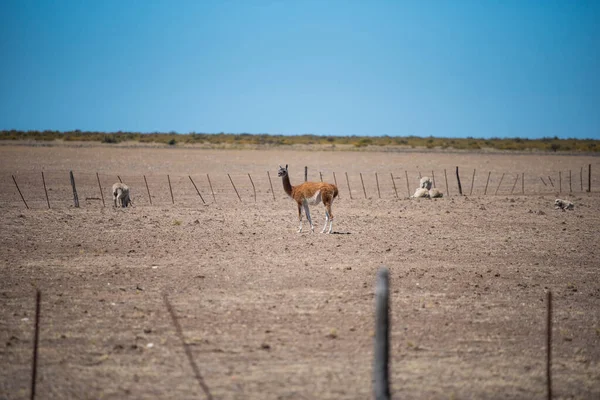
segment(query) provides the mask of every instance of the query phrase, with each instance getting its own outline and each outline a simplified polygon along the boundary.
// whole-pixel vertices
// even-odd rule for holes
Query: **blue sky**
[[[5,0],[0,3],[0,129],[41,130],[155,131],[341,135],[366,135],[464,137],[553,137],[600,138],[600,1],[439,0],[407,1],[260,1],[256,0],[188,1],[91,1]]]

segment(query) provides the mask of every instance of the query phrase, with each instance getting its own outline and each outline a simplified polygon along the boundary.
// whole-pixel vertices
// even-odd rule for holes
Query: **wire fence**
[[[130,187],[134,206],[160,206],[175,205],[189,207],[205,204],[278,201],[286,198],[276,171],[267,171],[258,174],[244,173],[210,175],[201,173],[186,175],[126,175],[78,171],[53,170],[35,172],[31,171],[0,175],[0,207],[55,208],[74,207],[113,207],[112,185],[121,181]],[[340,199],[389,199],[410,197],[419,186],[420,178],[426,176],[432,179],[434,187],[442,191],[445,197],[460,196],[571,194],[589,192],[600,186],[599,178],[592,176],[591,164],[583,166],[576,166],[572,169],[548,172],[541,175],[530,174],[525,171],[473,170],[454,169],[450,170],[410,170],[370,171],[355,173],[312,170],[308,167],[290,177],[292,184],[297,185],[305,180],[330,182],[338,185]]]

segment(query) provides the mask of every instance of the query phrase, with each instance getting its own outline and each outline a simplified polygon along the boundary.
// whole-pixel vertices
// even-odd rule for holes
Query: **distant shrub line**
[[[179,143],[188,144],[232,145],[266,145],[277,146],[300,145],[349,145],[359,148],[371,146],[395,146],[415,148],[440,149],[473,150],[488,149],[526,151],[539,151],[600,152],[600,140],[588,139],[560,139],[556,137],[537,139],[509,138],[493,138],[489,139],[473,138],[444,138],[409,136],[403,137],[379,136],[374,137],[358,136],[323,136],[310,134],[290,136],[263,134],[236,134],[218,133],[214,134],[198,133],[179,134],[175,132],[161,133],[118,132],[72,131],[30,131],[4,130],[0,133],[0,140],[25,140],[48,141],[60,140],[67,141],[89,141],[113,144],[130,141],[144,143],[161,143],[173,146]]]

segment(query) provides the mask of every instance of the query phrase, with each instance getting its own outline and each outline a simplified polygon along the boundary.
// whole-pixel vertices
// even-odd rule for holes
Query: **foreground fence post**
[[[96,174],[99,187],[100,192],[103,205],[104,208],[105,206],[105,202],[102,189],[101,183],[100,181],[98,171]]]
[[[503,173],[501,177],[500,181],[497,188],[495,192],[495,194],[496,196],[502,183],[503,179],[505,175],[505,173]]]
[[[450,196],[449,185],[448,187],[447,173],[445,168],[444,171],[445,180],[447,195]]]
[[[396,187],[393,175],[393,173],[390,173],[391,178],[395,194],[396,198],[398,198],[397,188]]]
[[[552,399],[552,381],[551,377],[552,343],[552,295],[551,291],[548,291],[547,296],[547,339],[546,343],[547,351],[547,363],[546,367],[547,383],[547,399],[550,400]]]
[[[27,209],[29,209],[29,208],[18,186],[15,178],[14,175],[11,175],[19,194]]]
[[[486,196],[487,192],[488,187],[491,174],[491,171],[489,171],[488,176],[486,183],[485,189],[484,192],[484,196],[485,194]]]
[[[513,185],[511,190],[511,194],[513,194],[515,188],[519,178],[519,174],[517,174]]]
[[[70,171],[70,179],[72,187],[74,200],[74,206],[77,208],[79,208],[79,202],[76,187],[73,173],[74,172]]]
[[[588,167],[588,188],[587,192],[591,192],[591,164],[589,164]]]
[[[304,177],[306,183],[307,180],[308,168],[309,167],[305,166],[305,170]]]
[[[41,171],[42,178],[43,184],[44,189],[47,202],[48,208],[50,209],[49,197],[48,196],[45,180],[43,171]],[[104,204],[104,201],[103,202]]]
[[[188,176],[190,180],[197,192],[197,193],[200,197],[204,205],[205,204],[206,204],[202,196],[194,182],[191,177],[191,176],[188,175]]]
[[[378,198],[381,198],[380,191],[379,183],[378,178],[378,176],[377,171],[375,174],[377,187],[378,193]]]
[[[174,198],[173,194],[172,189],[170,178],[170,177],[171,176],[167,175],[168,179],[168,182],[171,196],[172,200],[173,205],[174,203]]]
[[[461,196],[463,195],[462,190],[462,188],[459,173],[459,168],[457,165],[456,170],[456,175],[458,184],[459,194]]]
[[[228,175],[229,179],[235,191],[237,196],[241,203],[241,201],[242,201],[240,196],[237,190],[237,189],[234,184],[232,179],[228,173]]]
[[[216,203],[216,199],[211,182],[208,172],[207,174],[207,178],[209,185],[214,202]]]
[[[580,170],[580,184],[581,186],[580,191],[583,192],[583,167],[581,167]]]
[[[560,170],[559,173],[559,193],[562,193],[562,174]]]
[[[144,176],[146,175],[143,175],[145,183],[145,185],[147,189],[147,191],[149,198],[150,205],[152,205],[152,200],[151,195],[149,189],[149,188],[146,177]]]
[[[376,400],[387,400],[390,398],[389,377],[389,332],[390,328],[389,305],[389,272],[387,268],[383,267],[377,273],[377,279],[375,291],[375,335],[373,376],[374,384],[374,395]]]
[[[252,179],[250,174],[248,172],[248,176],[253,188],[254,197],[255,199],[255,204],[257,200],[257,199],[255,186]]]
[[[436,185],[434,172],[432,169],[431,175],[432,173],[433,186],[435,189]]]
[[[524,171],[521,176],[522,190],[522,194],[526,193],[524,191],[525,186],[524,183]]]
[[[320,177],[320,181],[323,182],[323,177],[322,172],[319,172]]]
[[[471,186],[469,195],[472,195],[474,185],[474,181],[476,172],[476,170],[475,168],[473,172]]]
[[[367,196],[364,184],[362,173],[358,173],[360,174],[361,182],[364,194],[365,199],[367,199]]]
[[[275,197],[273,188],[272,183],[270,176],[270,174],[268,170],[267,173],[268,177],[271,190],[273,198],[274,202],[275,201]]]
[[[407,186],[407,191],[409,199],[410,197],[410,187],[409,183],[407,170],[405,170],[405,174]]]
[[[32,363],[32,375],[31,384],[30,399],[35,399],[36,388],[37,366],[38,353],[39,341],[39,329],[40,313],[41,293],[39,289],[36,292],[36,301],[35,314],[34,333],[33,352]]]
[[[572,172],[573,171],[569,170],[569,192],[572,193]]]
[[[349,191],[350,197],[350,199],[354,199],[352,197],[351,190],[349,182],[349,180],[347,172],[345,172],[345,174],[346,178]]]

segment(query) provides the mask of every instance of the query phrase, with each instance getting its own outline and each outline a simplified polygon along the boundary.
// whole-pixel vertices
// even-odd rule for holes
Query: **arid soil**
[[[525,399],[546,397],[546,297],[549,290],[553,296],[552,388],[556,399],[600,399],[600,158],[586,155],[449,153],[379,151],[211,150],[188,148],[114,148],[109,145],[35,147],[0,145],[0,399],[28,399],[31,379],[36,288],[42,292],[37,387],[37,399],[372,399],[372,374],[375,274],[379,267],[389,267],[391,278],[391,377],[393,397],[412,399]],[[301,183],[307,165],[309,180],[337,181],[341,195],[334,203],[334,235],[319,234],[324,222],[323,205],[311,207],[316,232],[297,233],[296,205],[285,195],[277,171],[278,164],[289,164],[292,185]],[[433,173],[444,199],[409,199],[421,176]],[[132,188],[134,207],[114,210],[109,188],[119,177]],[[576,209],[566,212],[554,209],[554,198],[571,199]],[[73,170],[80,206],[75,208],[68,173]],[[586,193],[589,164],[592,170],[592,193]],[[459,195],[455,167],[459,166],[463,195]],[[191,358],[191,364],[178,332],[179,326]],[[29,208],[25,207],[13,180],[13,175]],[[205,201],[199,198],[190,176]]]

